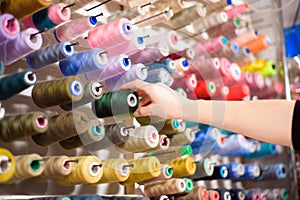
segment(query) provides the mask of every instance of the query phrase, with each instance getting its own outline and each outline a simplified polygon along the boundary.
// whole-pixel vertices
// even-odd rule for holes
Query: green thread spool
[[[105,134],[104,128],[102,124],[98,121],[100,120],[91,120],[88,125],[87,131],[83,133],[59,142],[59,143],[63,148],[68,150],[83,146],[84,145],[90,144],[101,141],[104,138]]]
[[[267,64],[259,73],[264,77],[268,77],[276,75],[277,72],[275,64],[273,61],[269,60],[268,62],[267,60]]]
[[[116,91],[112,92],[104,93],[102,97],[98,100],[92,103],[92,106],[93,110],[97,117],[102,118],[116,116],[117,120],[126,119],[131,118],[132,113],[134,113],[138,107],[139,103],[139,99],[137,95],[134,91],[130,90],[119,90],[121,91]]]
[[[24,114],[18,115],[6,116],[1,120],[0,121],[0,140],[6,142],[14,141],[14,140],[22,138],[26,136],[32,136],[44,133],[48,128],[48,122],[47,118],[43,113],[39,112],[33,112],[35,113]]]
[[[153,124],[166,121],[167,120],[156,116],[143,116],[141,117],[137,117],[135,118],[138,122],[140,125],[144,126]]]
[[[184,180],[186,188],[185,186],[185,192],[189,192],[192,191],[193,187],[194,187],[193,182],[191,179],[185,178]]]
[[[50,117],[49,118],[49,126],[47,131],[43,134],[33,136],[32,139],[39,145],[43,146],[47,146],[53,143],[64,140],[71,137],[84,133],[87,129],[89,120],[85,113],[77,111],[73,111],[75,112],[64,113]]]
[[[0,98],[1,100],[5,100],[10,98],[16,95],[22,91],[28,88],[36,83],[37,79],[36,74],[33,72],[29,70],[26,70],[21,72],[15,73],[11,75],[6,76],[0,79]]]
[[[64,110],[69,111],[76,108],[99,99],[102,97],[102,91],[103,86],[100,83],[92,81],[93,82],[86,83],[84,87],[84,94],[81,100],[72,102],[72,103],[67,104],[59,106]]]
[[[32,98],[34,102],[37,106],[41,108],[45,108],[54,106],[68,104],[73,102],[71,101],[78,101],[82,99],[83,95],[83,87],[81,82],[74,77],[63,78],[65,79],[52,80],[38,83],[33,87],[32,94]]]

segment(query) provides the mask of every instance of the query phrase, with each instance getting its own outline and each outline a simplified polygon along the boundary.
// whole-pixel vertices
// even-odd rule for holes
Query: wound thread
[[[171,195],[175,194],[182,193],[184,192],[186,187],[184,179],[172,178],[173,179],[159,181],[153,182],[146,184],[145,183],[144,191],[147,197],[155,197],[163,195]]]
[[[196,171],[196,166],[192,157],[186,157],[184,158],[179,158],[167,161],[166,164],[169,164],[171,168],[172,167],[174,172],[172,177],[176,178],[177,177],[182,177],[194,175],[194,174]]]
[[[11,152],[6,149],[2,148],[0,148],[0,183],[4,183],[11,179],[15,171],[16,166],[15,159]]]

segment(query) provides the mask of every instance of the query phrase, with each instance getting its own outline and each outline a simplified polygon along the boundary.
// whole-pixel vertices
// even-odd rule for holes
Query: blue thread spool
[[[170,74],[173,74],[175,71],[176,67],[174,61],[172,59],[168,58],[168,59],[161,61],[159,61],[148,66],[148,71],[149,71],[162,68],[166,69]]]
[[[197,127],[198,127],[198,123],[197,122],[185,121],[186,125],[186,128]]]
[[[235,151],[229,152],[223,154],[222,152],[221,155],[223,156],[245,156],[250,154],[256,151],[258,145],[256,144],[258,143],[252,140],[246,140],[244,144],[240,149],[236,149]]]
[[[250,159],[263,157],[273,155],[276,153],[276,146],[274,144],[264,143],[260,143],[260,148],[255,152],[245,156],[246,159]]]
[[[168,86],[171,86],[173,84],[174,80],[171,76],[169,72],[165,69],[163,68],[158,69],[149,71],[148,72],[148,76],[145,81],[151,83],[158,83],[160,82]]]
[[[228,136],[230,137],[225,137],[225,142],[224,147],[220,150],[219,154],[224,155],[226,155],[228,153],[234,152],[242,148],[244,145],[246,141],[245,137],[241,135],[235,134],[237,135]]]
[[[253,180],[257,178],[261,175],[261,167],[259,165],[255,164],[246,164],[245,166],[244,164],[245,172],[245,173],[239,177],[235,178],[237,179],[232,179],[238,181],[249,180]]]
[[[280,163],[277,164],[262,166],[261,169],[262,170],[261,175],[262,176],[258,177],[258,180],[269,180],[284,179],[286,176],[286,168],[284,164]]]
[[[59,66],[61,71],[64,76],[72,76],[98,70],[102,70],[106,67],[107,61],[107,57],[106,53],[102,50],[98,48],[96,49],[90,50],[78,53],[77,53],[66,59],[59,62]]]
[[[35,84],[37,80],[35,73],[29,70],[26,70],[21,72],[15,73],[11,75],[6,76],[0,79],[0,98],[1,100],[5,100],[10,98],[24,90]]]
[[[212,176],[202,177],[198,179],[193,179],[194,181],[203,180],[211,180],[226,179],[228,176],[228,168],[225,166],[214,166],[213,174],[211,175]]]
[[[228,174],[227,179],[233,179],[233,180],[238,178],[243,175],[244,175],[245,171],[245,169],[243,165],[239,163],[227,163],[229,164],[219,165],[220,166],[226,166],[228,170]]]

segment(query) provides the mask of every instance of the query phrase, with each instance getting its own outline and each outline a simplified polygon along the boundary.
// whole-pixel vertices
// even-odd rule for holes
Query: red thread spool
[[[228,42],[227,38],[223,36],[219,36],[219,37],[208,39],[210,40],[203,41],[194,45],[193,47],[196,56],[200,56],[212,53],[221,49],[227,45],[228,43]]]
[[[240,85],[236,85],[229,87],[229,93],[226,98],[228,100],[244,100],[242,99],[250,95],[250,89],[248,85],[246,84],[238,84]]]
[[[190,66],[189,70],[184,74],[187,74],[194,73],[196,76],[198,80],[208,79],[209,78],[213,78],[219,75],[220,63],[220,59],[218,58],[209,58],[211,59],[199,60],[195,60],[189,61],[190,65]]]
[[[214,83],[210,81],[206,82],[208,81],[198,81],[197,85],[194,91],[198,99],[204,99],[208,100],[211,99],[212,95],[216,92],[216,88]]]
[[[270,46],[270,42],[271,43],[269,38],[264,34],[261,34],[263,35],[259,35],[256,39],[250,41],[243,45],[243,47],[248,48],[250,52],[254,54],[259,52],[263,50],[268,48]]]
[[[222,76],[225,77],[230,77],[231,73],[230,75],[230,68],[231,64],[229,60],[226,58],[221,58],[220,61],[220,68],[219,70]]]
[[[195,57],[195,53],[193,49],[192,48],[189,48],[185,49],[181,51],[174,53],[173,53],[162,59],[163,60],[168,59],[166,58],[170,58],[174,60],[184,57],[188,59],[194,59]]]
[[[93,48],[97,48],[106,49],[115,45],[119,45],[124,42],[131,40],[133,36],[132,31],[132,26],[131,22],[127,19],[126,18],[122,18],[117,20],[110,23],[99,26],[89,31],[88,36],[88,42],[90,47]]]

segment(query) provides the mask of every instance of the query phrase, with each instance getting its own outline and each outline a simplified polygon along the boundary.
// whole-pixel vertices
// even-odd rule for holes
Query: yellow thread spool
[[[167,135],[168,136],[172,136],[178,133],[179,129],[178,129],[180,125],[178,121],[178,120],[171,119],[167,119],[167,120],[163,122],[159,122],[152,125],[155,127],[156,127],[159,132],[159,134]]]
[[[186,187],[185,183],[183,179],[174,178],[172,179],[162,181],[158,181],[147,184],[145,184],[144,190],[145,194],[149,197],[154,197],[162,195],[169,195],[181,193],[185,191],[185,187]]]
[[[10,179],[13,175],[15,171],[15,167],[16,167],[14,156],[7,150],[3,148],[0,148],[0,183],[4,183]]]
[[[193,175],[196,171],[196,166],[194,162],[194,159],[190,157],[187,157],[183,158],[179,158],[167,161],[166,164],[169,164],[173,169],[173,176],[171,177],[182,177],[189,176]]]
[[[262,59],[258,59],[248,65],[241,67],[241,71],[249,71],[253,73],[259,71],[260,71],[265,68],[267,67],[268,63],[266,60]]]
[[[103,174],[102,162],[95,156],[82,156],[80,157],[70,157],[71,160],[77,160],[77,162],[72,162],[72,170],[70,174],[68,175],[57,178],[56,181],[59,184],[63,186],[71,186],[79,184],[94,184],[98,182],[101,178]]]
[[[70,77],[62,79],[54,80],[47,81],[36,83],[32,90],[32,97],[33,101],[37,106],[41,108],[45,108],[59,105],[63,105],[68,104],[73,102],[71,101],[77,101],[81,100],[84,94],[83,89],[82,83],[75,77]]]
[[[130,167],[127,160],[126,159],[118,158],[119,159],[114,159],[104,160],[103,163],[103,175],[100,180],[96,184],[106,183],[119,182],[123,182],[127,180],[129,176],[130,172]]]
[[[39,145],[44,146],[46,146],[59,141],[64,140],[66,139],[82,133],[86,131],[87,129],[87,125],[89,120],[85,113],[77,111],[72,111],[74,112],[66,113],[61,113],[63,114],[53,116],[49,118],[49,126],[47,131],[43,134],[36,135],[32,137],[35,142]]]
[[[149,126],[144,126],[129,130],[129,137],[127,141],[122,144],[121,144],[117,146],[123,150],[131,152],[141,152],[155,148],[158,145],[159,141],[159,136],[157,131],[155,127],[148,125]]]
[[[142,117],[137,117],[135,118],[141,126],[144,126],[156,123],[163,121],[164,121],[166,120],[159,117],[153,116],[144,116]]]
[[[23,1],[2,0],[1,2],[1,6],[0,8],[2,13],[8,13],[12,14],[15,18],[20,19],[18,20],[25,18],[25,17],[35,13],[40,10],[51,5],[52,4],[52,0],[21,0]]]
[[[45,157],[46,161],[45,162],[45,168],[43,172],[40,176],[36,177],[38,179],[54,179],[58,177],[65,176],[71,173],[72,167],[72,166],[69,161],[70,161],[70,158],[66,156],[52,156],[50,157]]]
[[[44,163],[42,157],[37,154],[31,154],[27,155],[15,156],[16,167],[13,176],[4,184],[13,184],[13,183],[27,179],[41,175],[44,169]]]
[[[127,180],[123,182],[120,183],[125,186],[128,185],[133,184],[137,182],[141,182],[145,180],[157,177],[160,175],[160,171],[161,167],[159,160],[155,157],[148,157],[144,158],[141,158],[133,160],[130,160],[128,161],[129,165],[133,165],[133,166],[130,170],[130,174]]]

